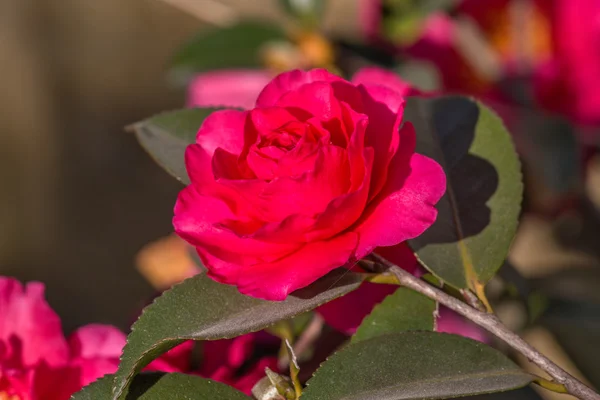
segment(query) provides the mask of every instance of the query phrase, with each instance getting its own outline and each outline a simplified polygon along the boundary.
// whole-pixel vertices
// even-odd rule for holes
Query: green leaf
[[[203,122],[211,113],[218,110],[214,108],[192,108],[162,113],[132,125],[127,129],[133,131],[141,145],[160,166],[177,179],[186,185],[190,183],[186,170],[184,156],[185,150],[188,145],[195,142],[196,133]]]
[[[531,382],[532,378],[498,351],[486,345],[460,336],[429,332],[406,332],[381,336],[351,344],[333,355],[320,367],[308,382],[301,400],[383,400],[438,399],[504,391],[520,388]]]
[[[434,313],[436,310],[436,305],[434,301],[416,292],[406,288],[399,288],[392,294],[386,297],[383,302],[376,306],[373,310],[363,321],[350,341],[353,343],[385,334],[396,333],[419,330],[424,331],[433,331],[435,326],[435,320]]]
[[[245,333],[261,330],[276,322],[305,312],[356,289],[361,283],[361,276],[344,269],[338,269],[309,286],[293,293],[284,301],[280,302],[265,301],[240,294],[235,287],[217,283],[203,274],[191,278],[165,292],[148,307],[144,311],[133,327],[122,355],[120,365],[115,377],[115,390],[113,399],[122,399],[123,390],[127,387],[134,375],[155,358],[186,340],[212,340],[235,337]]]
[[[221,383],[191,375],[177,374],[150,373],[138,375],[129,389],[124,400],[203,400],[207,399],[216,400],[250,400],[251,398],[231,387]],[[71,397],[72,400],[109,400],[112,396],[113,375],[108,375],[103,378],[89,385]]]
[[[285,40],[286,36],[284,31],[280,27],[264,21],[245,21],[229,27],[214,29],[201,33],[184,45],[174,58],[172,64],[173,72],[178,75],[184,74],[189,76],[201,71],[228,68],[236,68],[261,67],[259,52],[262,46],[267,42]]]
[[[483,285],[493,277],[505,259],[517,228],[523,189],[520,163],[509,134],[499,118],[488,108],[482,104],[463,97],[439,97],[435,98],[409,98],[405,112],[406,118],[414,124],[417,132],[417,152],[435,159],[443,167],[447,177],[447,192],[437,205],[438,216],[434,225],[419,237],[410,241],[410,245],[427,268],[444,281],[457,288],[470,288],[479,293]]]

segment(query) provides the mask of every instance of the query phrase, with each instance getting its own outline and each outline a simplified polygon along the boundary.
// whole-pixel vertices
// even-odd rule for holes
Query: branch
[[[600,395],[591,389],[561,368],[503,325],[496,315],[480,311],[466,304],[421,280],[380,256],[374,253],[371,256],[397,278],[400,284],[424,295],[455,311],[496,336],[505,342],[511,347],[528,358],[533,363],[549,374],[557,383],[564,385],[570,394],[584,400],[600,400]]]

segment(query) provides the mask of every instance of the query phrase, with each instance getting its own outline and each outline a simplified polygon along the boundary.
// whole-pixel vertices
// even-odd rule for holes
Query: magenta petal
[[[348,335],[354,334],[356,330],[366,316],[369,315],[375,306],[380,303],[389,295],[395,292],[398,287],[397,285],[378,284],[364,282],[358,289],[342,297],[320,306],[317,310],[328,324],[337,330]]]
[[[394,91],[403,97],[419,94],[419,91],[415,89],[407,82],[403,80],[394,72],[378,67],[365,67],[358,71],[352,78],[352,83],[356,85],[375,86],[379,86],[386,87]]]
[[[490,337],[484,329],[476,325],[462,316],[451,310],[441,305],[439,311],[439,316],[437,320],[437,331],[442,332],[460,335],[466,337],[485,343],[490,343]]]
[[[212,247],[225,249],[229,252],[236,253],[242,253],[248,256],[260,256],[264,255],[273,256],[286,254],[296,249],[298,245],[269,243],[239,236],[229,229],[220,225],[223,221],[236,219],[235,215],[225,202],[214,197],[201,195],[193,186],[189,186],[179,194],[174,213],[173,224],[177,234],[195,247],[206,248]]]
[[[242,152],[244,141],[244,127],[246,122],[247,112],[235,110],[220,110],[212,113],[205,119],[198,132],[196,138],[196,143],[200,145],[210,158],[218,147],[231,153],[238,155]]]
[[[419,278],[424,275],[427,271],[419,264],[413,251],[406,243],[401,243],[394,246],[380,247],[375,249],[375,252],[389,261],[397,265],[408,272]]]
[[[251,369],[241,376],[234,378],[230,384],[238,390],[250,396],[253,388],[256,383],[265,376],[265,370],[267,367],[276,372],[278,371],[278,361],[277,357],[271,356],[260,358]]]
[[[0,341],[9,346],[8,351],[10,356],[21,360],[23,366],[32,366],[44,361],[52,366],[63,364],[68,360],[68,346],[63,334],[60,319],[47,303],[44,297],[44,285],[37,282],[31,282],[24,286],[16,280],[11,278],[0,277],[0,328]],[[11,351],[19,351],[19,354],[12,354]],[[17,346],[11,347],[14,342]]]
[[[256,264],[248,267],[246,271],[241,272],[237,284],[240,292],[254,297],[268,300],[281,301],[285,299],[287,295],[297,289],[305,287],[334,269],[345,266],[352,261],[358,238],[355,233],[347,233],[330,240],[308,243],[299,250],[283,258],[270,263]]]
[[[126,343],[126,335],[114,326],[97,324],[91,324],[78,329],[69,337],[69,344],[72,357],[90,359],[98,357],[113,358],[119,358],[121,354],[122,349]]]
[[[188,96],[187,107],[216,107],[220,106],[233,108],[252,109],[259,94],[263,89],[271,80],[271,74],[265,70],[224,70],[204,73],[197,75],[188,87]]]
[[[378,196],[365,211],[362,218],[353,229],[360,235],[360,241],[357,251],[357,258],[361,258],[380,246],[392,246],[418,236],[433,224],[437,215],[435,205],[445,192],[446,180],[444,172],[440,165],[432,159],[415,153],[410,159],[409,167],[403,163],[404,154],[399,150],[390,165],[390,173],[386,184]]]
[[[311,215],[323,212],[332,200],[347,193],[350,183],[350,168],[347,151],[337,146],[329,145],[320,148],[313,171],[309,171],[298,177],[285,177],[277,178],[268,184],[260,195],[260,199],[271,208],[269,212],[271,218],[280,221],[293,214]]]
[[[320,306],[317,310],[328,324],[337,330],[348,335],[354,334],[356,330],[366,316],[371,313],[374,307],[385,299],[389,295],[396,292],[398,285],[376,284],[365,282],[358,289],[340,298]],[[405,243],[401,243],[400,245],[376,249],[376,252],[390,261],[418,277],[422,275],[423,272],[418,265],[414,254]]]
[[[371,184],[371,198],[378,194],[387,179],[389,164],[398,150],[399,146],[407,147],[407,143],[400,143],[400,138],[399,131],[402,120],[405,101],[403,97],[395,91],[389,88],[381,86],[366,86],[359,86],[363,95],[363,101],[365,112],[369,117],[369,122],[366,133],[365,146],[372,147],[375,151],[375,161],[372,174],[373,178]]]
[[[342,117],[340,104],[334,93],[333,88],[329,82],[312,82],[304,85],[299,88],[284,95],[277,100],[277,106],[292,109],[296,109],[301,107],[301,112],[306,113],[306,112],[322,121],[329,121],[335,118],[341,122]],[[341,130],[341,126],[336,126],[328,131]]]
[[[80,387],[83,387],[108,374],[112,374],[116,372],[119,364],[119,358],[118,357],[110,358],[82,359],[77,362],[76,365],[80,372]]]
[[[152,361],[145,369],[145,371],[159,371],[171,373],[176,372],[187,373],[191,371],[191,366],[193,355],[193,351],[195,344],[193,340],[188,340],[163,354],[158,358]]]
[[[259,95],[256,104],[257,107],[270,107],[275,106],[277,102],[283,95],[308,83],[315,82],[333,82],[343,79],[323,69],[314,69],[309,71],[295,70],[283,73],[274,78],[263,90]]]

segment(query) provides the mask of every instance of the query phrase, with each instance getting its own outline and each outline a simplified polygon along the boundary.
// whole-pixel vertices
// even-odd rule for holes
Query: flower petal
[[[190,84],[188,88],[188,94],[187,107],[216,107],[220,106],[247,109],[252,109],[259,94],[272,78],[271,74],[265,70],[223,70],[204,73],[197,75]]]
[[[353,261],[352,257],[359,237],[354,233],[347,233],[327,241],[308,243],[299,250],[286,257],[270,263],[252,265],[245,268],[240,274],[237,285],[240,292],[253,297],[276,301],[282,301],[293,291],[307,286],[334,269],[344,266]]]
[[[364,282],[358,289],[330,302],[320,306],[317,310],[328,324],[337,330],[348,335],[354,334],[356,330],[366,316],[369,315],[375,306],[380,303],[389,295],[396,292],[398,285],[378,284]],[[421,276],[422,272],[419,267],[413,252],[405,243],[395,246],[376,249],[376,252],[390,261],[416,276]]]
[[[434,223],[437,213],[435,205],[445,192],[446,180],[443,170],[439,164],[433,160],[420,154],[413,154],[407,165],[405,159],[410,149],[409,145],[407,150],[402,146],[390,164],[390,172],[386,185],[365,211],[362,218],[352,230],[360,234],[360,241],[357,251],[357,258],[361,258],[380,246],[392,246],[418,236]],[[414,140],[414,128],[409,123],[403,127],[402,141],[406,138]]]
[[[76,330],[69,338],[69,345],[71,353],[71,357],[80,358],[91,359],[99,357],[108,358],[119,358],[122,350],[126,342],[126,335],[114,326],[98,324],[90,324]]]
[[[401,79],[399,75],[391,71],[378,67],[366,67],[359,70],[352,78],[352,83],[356,85],[363,85],[366,87],[381,86],[389,88],[403,97],[419,94],[419,91],[412,87],[411,84]]]
[[[195,342],[191,340],[188,340],[163,354],[158,358],[152,361],[144,370],[147,371],[158,371],[170,373],[176,372],[187,373],[191,372],[192,366],[193,353]]]
[[[271,257],[281,256],[295,250],[299,245],[269,243],[249,238],[244,238],[237,235],[231,230],[219,224],[227,220],[236,220],[236,217],[230,208],[223,201],[213,197],[202,195],[193,186],[189,186],[179,194],[175,209],[173,223],[176,233],[193,246],[207,249],[211,247],[225,249],[232,253],[241,253],[247,256],[259,257],[264,255]]]
[[[196,136],[196,141],[211,158],[217,148],[221,148],[231,153],[238,155],[242,152],[244,141],[244,129],[248,113],[244,111],[234,110],[219,110],[210,114],[203,122]]]
[[[369,123],[365,137],[365,147],[372,147],[375,151],[375,161],[373,168],[370,195],[370,199],[377,195],[387,180],[389,164],[400,146],[400,135],[398,134],[402,120],[405,100],[403,96],[397,92],[387,87],[371,85],[361,85],[360,88],[363,95],[364,112],[369,116]],[[403,142],[401,146],[407,146]]]
[[[451,310],[441,305],[439,311],[439,316],[437,320],[437,331],[440,332],[455,334],[470,338],[485,343],[490,343],[490,338],[484,329],[476,325],[462,316]]]
[[[31,282],[24,286],[18,281],[12,278],[0,277],[0,337],[0,342],[4,342],[8,347],[9,354],[4,356],[14,357],[19,367],[29,367],[44,361],[52,366],[64,364],[68,361],[68,348],[66,340],[63,334],[60,319],[47,303],[44,297],[44,284],[37,282]],[[16,354],[10,351],[19,351]]]
[[[295,70],[283,73],[274,78],[262,91],[259,95],[256,104],[257,107],[273,107],[281,97],[287,93],[296,89],[308,83],[315,82],[331,82],[338,81],[343,79],[331,73],[324,69],[314,69],[309,71]]]

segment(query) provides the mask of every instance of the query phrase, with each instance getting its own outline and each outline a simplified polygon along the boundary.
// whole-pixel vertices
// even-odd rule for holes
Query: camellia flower
[[[413,125],[402,122],[404,95],[382,81],[379,74],[360,71],[351,83],[322,69],[305,72],[298,70],[284,73],[273,79],[261,92],[252,110],[223,110],[212,113],[200,127],[196,140],[186,151],[186,167],[192,183],[179,195],[175,209],[174,226],[177,233],[196,248],[211,277],[220,282],[237,286],[240,292],[256,297],[281,301],[291,292],[309,284],[337,267],[350,265],[380,246],[394,246],[419,235],[433,223],[436,217],[435,205],[445,191],[445,175],[438,163],[415,152],[415,134]]]
[[[63,335],[60,320],[44,299],[44,287],[41,283],[33,282],[23,286],[15,279],[0,277],[0,399],[21,400],[65,400],[86,385],[107,373],[113,373],[117,367],[122,347],[123,334],[114,327],[103,325],[89,325],[78,330],[67,340]]]
[[[115,327],[96,324],[87,325],[74,332],[67,340],[62,332],[60,319],[44,299],[44,285],[35,281],[24,286],[15,279],[0,276],[0,400],[68,400],[72,394],[106,374],[114,373],[117,369],[122,349],[126,342],[125,335]],[[207,342],[203,343],[203,361],[200,369],[193,369],[191,361],[194,343],[189,341],[171,350],[152,362],[146,369],[150,371],[175,372],[195,374],[225,383],[249,394],[253,385],[264,376],[265,366],[277,371],[277,352],[280,340],[264,332],[258,332],[231,339]]]

